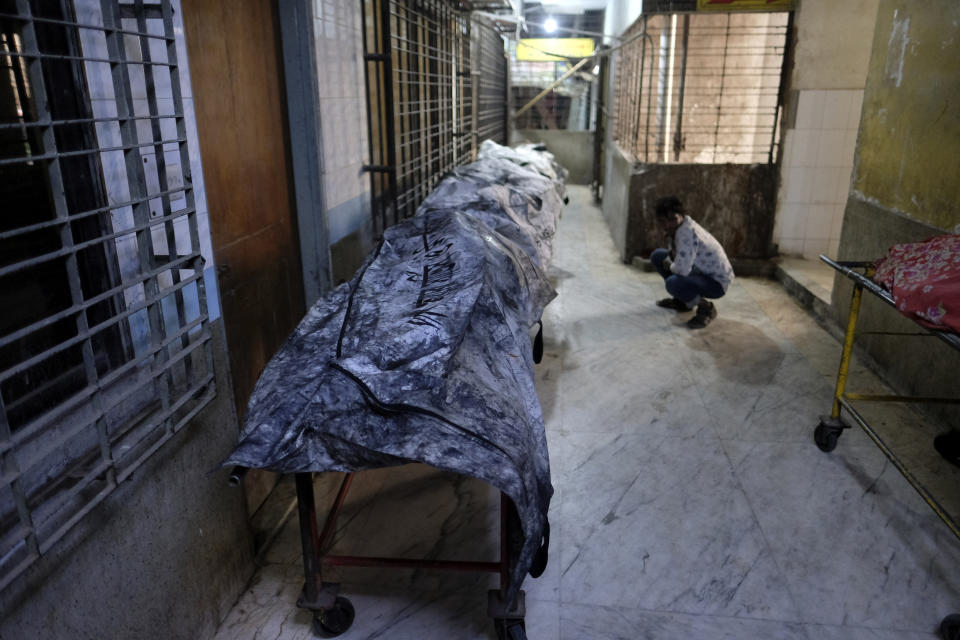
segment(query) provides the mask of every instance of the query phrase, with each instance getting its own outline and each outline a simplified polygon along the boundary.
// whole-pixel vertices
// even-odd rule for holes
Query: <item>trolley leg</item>
[[[848,377],[853,344],[862,298],[863,289],[861,285],[855,285],[854,288],[844,341],[841,361],[836,384],[831,414],[831,418],[836,419],[840,418],[840,399],[844,393]]]
[[[512,502],[507,495],[501,492],[500,545],[500,588],[488,591],[488,615],[493,618],[498,640],[526,640],[525,625],[525,592],[520,589],[513,602],[507,602],[506,597],[510,584],[509,555],[512,546],[511,535],[516,533],[517,523],[513,522],[518,519]]]
[[[324,548],[317,527],[316,508],[312,473],[297,473],[295,475],[304,567],[305,581],[303,592],[297,602],[298,607],[311,610],[314,614],[313,621],[315,632],[332,636],[343,634],[351,625],[355,616],[354,608],[348,599],[338,596],[339,583],[326,583],[322,582],[321,560]],[[330,524],[329,518],[324,530],[324,538],[328,535]],[[345,490],[342,485],[340,493],[345,495]],[[338,495],[339,504],[342,504],[341,496]],[[345,480],[345,485],[349,487],[349,482]],[[336,514],[332,513],[334,520]]]
[[[863,287],[856,283],[854,287],[844,340],[841,359],[835,388],[830,416],[822,416],[814,434],[815,443],[822,451],[829,452],[836,448],[838,438],[842,431],[847,425],[841,420],[841,407],[840,400],[844,394],[848,378],[853,345],[862,298]]]

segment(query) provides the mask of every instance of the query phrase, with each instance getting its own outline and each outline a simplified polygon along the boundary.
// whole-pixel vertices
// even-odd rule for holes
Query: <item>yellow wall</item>
[[[869,201],[942,229],[951,230],[960,222],[960,3],[955,0],[881,0],[877,16],[853,178],[853,189]]]

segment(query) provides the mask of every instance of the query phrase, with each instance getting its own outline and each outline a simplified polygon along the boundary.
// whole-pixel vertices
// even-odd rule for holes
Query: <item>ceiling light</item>
[[[543,26],[545,31],[548,33],[552,33],[556,32],[558,27],[557,22],[553,17],[548,17],[545,21]]]

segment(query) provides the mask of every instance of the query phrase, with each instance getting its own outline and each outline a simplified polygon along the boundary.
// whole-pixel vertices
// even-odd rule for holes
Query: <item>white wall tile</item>
[[[790,165],[794,167],[811,167],[815,165],[819,140],[819,132],[808,129],[795,130],[793,152],[790,158]]]
[[[852,167],[855,154],[858,136],[858,129],[849,129],[844,132],[843,146],[841,152],[843,157],[848,159],[844,166],[848,166]]]
[[[784,195],[784,202],[789,203],[805,203],[809,202],[812,174],[812,170],[805,167],[790,167],[788,171],[787,183]]]
[[[847,124],[846,128],[856,130],[858,130],[861,117],[862,105],[864,93],[863,89],[851,91],[851,96],[848,113]]]
[[[825,238],[806,238],[804,242],[803,257],[812,260],[816,260],[820,254],[826,254],[829,250],[829,240]]]
[[[811,187],[810,202],[817,203],[828,203],[832,204],[836,202],[837,181],[841,178],[837,169],[829,167],[819,167],[812,170],[813,179]]]
[[[823,115],[824,97],[824,91],[818,90],[810,90],[806,91],[801,91],[798,102],[798,109],[795,128],[800,129],[817,129],[821,128]]]
[[[785,204],[781,209],[778,217],[779,235],[774,237],[784,238],[803,238],[805,234],[808,205],[804,204]]]
[[[838,129],[834,130],[825,129],[820,131],[820,138],[818,146],[816,164],[819,167],[831,167],[835,168],[852,165],[853,156],[852,151],[847,156],[846,149],[846,141],[847,131]]]
[[[834,206],[829,204],[811,204],[808,209],[807,222],[804,236],[807,238],[821,238],[825,240],[830,237],[832,217]]]
[[[832,201],[841,205],[845,205],[849,194],[852,167],[849,166],[845,167],[837,168],[838,176],[836,186],[836,190]]]
[[[831,215],[831,225],[829,237],[832,240],[839,240],[841,233],[843,220],[845,212],[846,204],[838,204],[834,206]]]
[[[832,90],[824,92],[822,129],[846,129],[849,116],[850,104],[853,97],[850,91],[844,90]]]
[[[804,238],[782,238],[779,242],[779,251],[781,255],[802,255],[804,247]]]

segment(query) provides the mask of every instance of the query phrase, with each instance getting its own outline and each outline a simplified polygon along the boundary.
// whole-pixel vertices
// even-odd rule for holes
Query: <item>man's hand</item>
[[[670,257],[665,257],[663,261],[663,266],[666,271],[671,271],[672,261]]]

